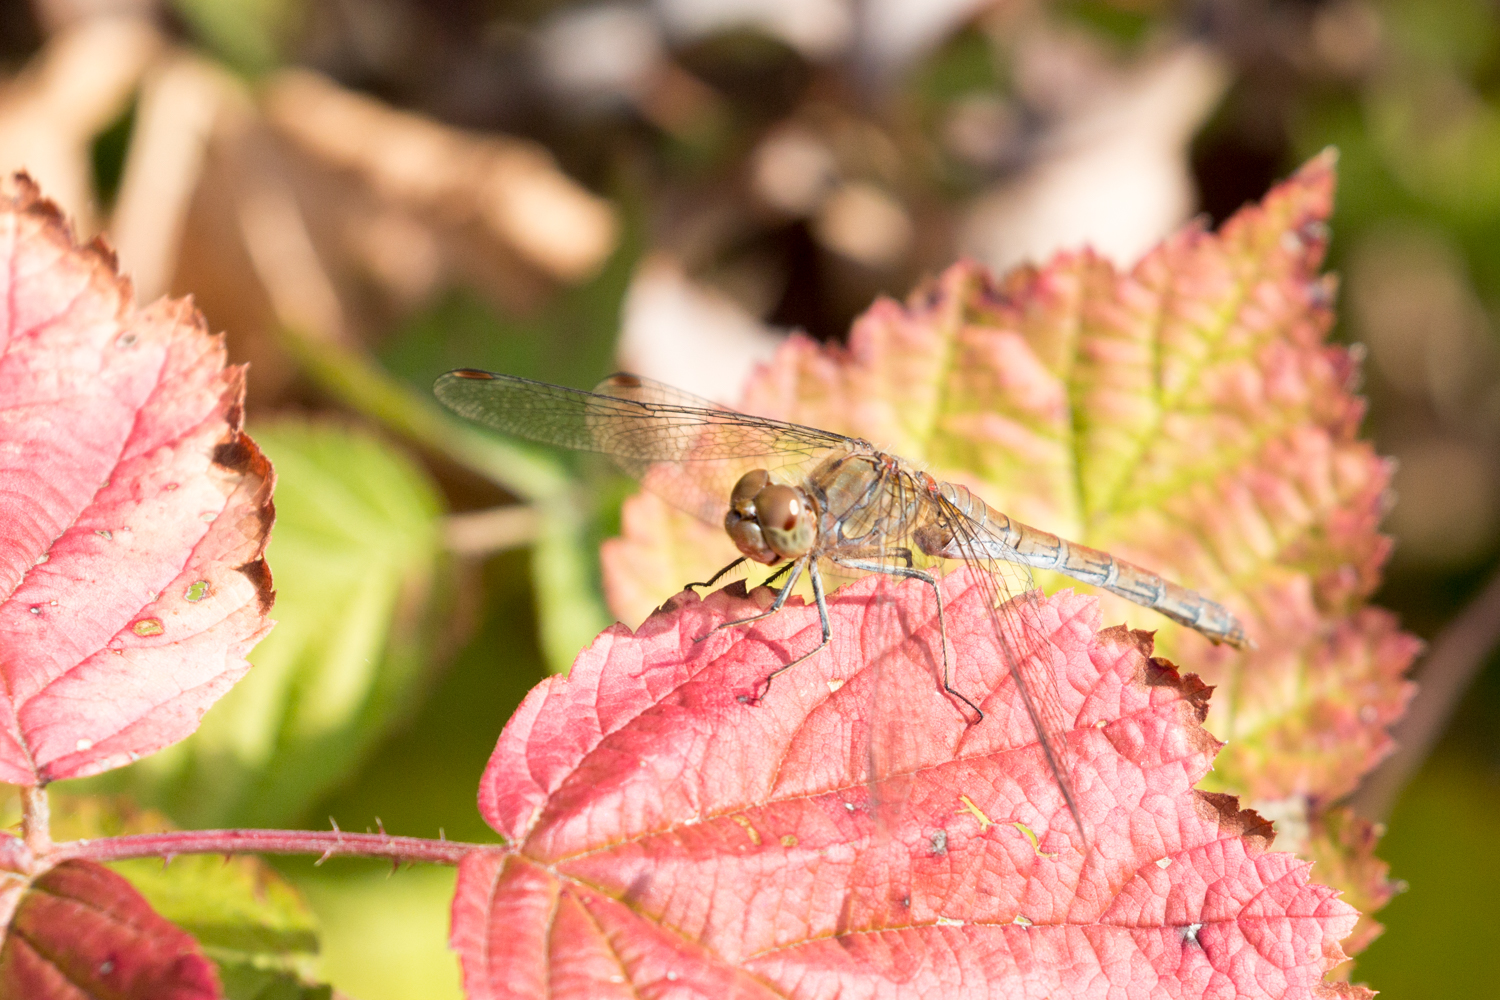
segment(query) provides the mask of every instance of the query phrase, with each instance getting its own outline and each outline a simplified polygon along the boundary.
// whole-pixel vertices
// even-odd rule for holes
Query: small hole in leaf
[[[188,588],[185,595],[185,599],[190,602],[198,602],[208,595],[209,591],[209,585],[207,581],[201,580],[193,582]]]
[[[147,618],[136,621],[132,626],[132,631],[139,636],[155,636],[164,633],[164,626],[160,619],[154,618]]]

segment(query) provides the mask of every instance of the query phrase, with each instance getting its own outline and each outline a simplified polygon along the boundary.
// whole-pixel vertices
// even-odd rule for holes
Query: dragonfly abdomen
[[[963,544],[973,546],[979,555],[1061,573],[1155,610],[1173,620],[1198,631],[1210,639],[1244,649],[1249,643],[1241,624],[1231,611],[1197,592],[1164,579],[1160,575],[1096,549],[1076,543],[1019,522],[992,508],[961,486],[941,482],[936,488],[945,500],[973,522],[972,539],[957,539],[953,528],[934,523],[916,533],[915,540],[924,553],[941,558],[963,559]]]

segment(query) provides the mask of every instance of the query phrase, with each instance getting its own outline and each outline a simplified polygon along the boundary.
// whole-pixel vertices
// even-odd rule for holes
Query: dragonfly
[[[1058,741],[1065,726],[1050,679],[1040,675],[1035,649],[1045,641],[1026,601],[1035,601],[1034,569],[1055,571],[1157,611],[1217,642],[1244,649],[1250,645],[1242,624],[1227,607],[1140,566],[1020,522],[994,509],[961,485],[939,481],[915,465],[865,440],[790,422],[744,414],[644,377],[623,373],[608,376],[590,392],[474,369],[457,369],[438,378],[433,389],[439,401],[461,416],[508,435],[578,451],[601,453],[666,501],[712,524],[722,524],[741,555],[701,586],[710,586],[749,561],[777,568],[765,583],[781,580],[771,605],[759,614],[717,625],[716,630],[752,625],[780,612],[804,575],[809,579],[821,626],[821,642],[765,676],[752,702],[764,697],[777,677],[824,650],[832,640],[824,575],[859,576],[872,573],[921,582],[936,595],[943,691],[974,725],[985,718],[977,703],[956,688],[949,658],[944,596],[933,568],[944,560],[963,561],[981,590],[1003,660],[1076,827],[1084,829]]]

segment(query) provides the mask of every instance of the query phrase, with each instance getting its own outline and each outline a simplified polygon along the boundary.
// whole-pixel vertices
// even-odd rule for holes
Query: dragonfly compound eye
[[[804,494],[788,486],[772,484],[762,489],[755,497],[756,519],[767,544],[782,558],[796,558],[810,551],[816,539],[816,518],[814,510]]]
[[[738,480],[731,493],[731,506],[745,513],[753,514],[753,507],[756,496],[770,483],[769,473],[763,469],[756,469],[745,474]]]
[[[724,526],[731,539],[742,554],[754,560],[768,565],[778,562],[782,557],[767,544],[757,517],[756,497],[769,483],[769,474],[764,470],[754,470],[742,476],[733,489],[730,500],[730,508],[725,517]]]

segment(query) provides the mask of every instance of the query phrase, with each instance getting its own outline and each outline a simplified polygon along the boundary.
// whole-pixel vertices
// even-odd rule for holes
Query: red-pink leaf
[[[868,577],[830,596],[832,646],[778,679],[759,703],[752,702],[766,673],[818,640],[818,615],[798,602],[751,628],[708,633],[715,624],[761,610],[768,592],[679,595],[635,633],[616,625],[580,656],[568,678],[553,677],[533,690],[507,725],[482,781],[480,809],[509,848],[470,856],[461,868],[452,935],[471,998],[640,996],[709,997],[1304,997],[1325,995],[1322,974],[1344,957],[1338,943],[1358,914],[1308,877],[1307,863],[1267,849],[1270,826],[1226,797],[1193,791],[1220,746],[1201,726],[1208,690],[1152,656],[1149,635],[1117,627],[1100,632],[1097,601],[1065,592],[1041,603],[1045,661],[1057,682],[1064,760],[1090,840],[1081,839],[996,650],[980,590],[959,572],[944,581],[957,688],[982,702],[986,718],[972,727],[938,686],[936,604],[923,584]]]
[[[24,786],[92,774],[127,763],[191,734],[208,707],[248,668],[244,655],[269,627],[270,578],[262,556],[272,518],[270,465],[242,431],[243,368],[225,368],[224,346],[189,303],[164,301],[139,311],[107,248],[75,245],[61,216],[26,177],[0,185],[0,670],[0,780]]]
[[[114,1000],[214,1000],[222,995],[216,969],[191,936],[154,912],[124,878],[93,862],[68,860],[38,878],[23,895],[7,929],[0,955],[0,1000],[77,1000],[86,996]]]

